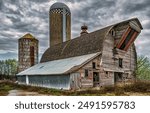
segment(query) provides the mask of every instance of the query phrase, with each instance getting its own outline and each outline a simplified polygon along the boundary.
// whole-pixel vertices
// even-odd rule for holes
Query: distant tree
[[[17,72],[17,61],[14,59],[9,59],[7,60],[0,60],[0,75],[5,77],[6,78],[10,78],[11,76],[15,76]],[[2,77],[1,76],[1,78],[2,78]]]
[[[150,61],[147,57],[141,56],[139,56],[137,60],[137,67],[136,74],[137,78],[142,79],[149,79],[150,81]]]
[[[5,67],[5,62],[2,60],[0,60],[0,74],[3,75],[4,73],[5,68],[4,70]]]

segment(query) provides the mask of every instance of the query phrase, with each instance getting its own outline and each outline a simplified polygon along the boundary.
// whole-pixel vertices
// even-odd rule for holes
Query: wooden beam
[[[127,36],[131,30],[131,28],[129,26],[126,31],[121,38],[120,42],[118,43],[117,48],[120,48]]]
[[[125,48],[124,49],[126,52],[130,46],[134,41],[136,38],[138,34],[139,33],[135,31],[129,42],[127,44]]]

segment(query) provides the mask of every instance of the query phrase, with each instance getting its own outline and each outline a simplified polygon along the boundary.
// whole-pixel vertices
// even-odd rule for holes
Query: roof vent
[[[87,34],[88,32],[87,33],[88,27],[84,24],[85,25],[81,26],[81,30],[82,30],[80,34],[83,35],[83,34]]]

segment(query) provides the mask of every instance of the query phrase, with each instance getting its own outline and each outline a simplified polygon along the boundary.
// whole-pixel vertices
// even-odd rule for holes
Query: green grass
[[[7,92],[13,89],[14,88],[7,83],[6,84],[4,83],[0,83],[0,95],[7,95],[9,93]]]
[[[113,96],[117,95],[118,96],[131,95],[129,94],[134,95],[134,93],[142,95],[150,95],[150,82],[137,82],[130,84],[114,86],[110,86],[99,88],[101,89],[96,89],[90,88],[85,90],[75,91],[68,91],[53,89],[46,88],[40,87],[31,86],[23,85],[16,84],[12,82],[1,82],[0,85],[0,95],[8,95],[8,92],[11,90],[22,90],[32,92],[36,92],[40,94],[52,95],[56,95],[58,96],[62,95],[75,96]]]

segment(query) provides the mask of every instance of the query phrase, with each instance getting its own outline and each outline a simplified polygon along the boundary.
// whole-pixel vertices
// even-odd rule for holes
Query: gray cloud
[[[150,20],[149,23],[144,26],[145,29],[150,29]]]
[[[150,51],[148,47],[150,43],[149,37],[150,35],[150,20],[149,22],[150,14],[150,10],[149,5],[150,7],[150,1],[148,0],[139,0],[141,1],[133,0],[97,0],[42,0],[0,0],[0,19],[1,17],[0,24],[0,31],[1,29],[0,36],[0,59],[7,58],[16,58],[17,56],[17,48],[18,44],[17,43],[18,39],[24,35],[25,33],[29,32],[34,35],[38,40],[39,38],[40,46],[40,56],[41,56],[48,46],[49,42],[49,17],[48,12],[50,7],[53,3],[57,1],[66,3],[69,7],[71,9],[72,15],[72,38],[76,37],[80,35],[80,31],[81,25],[85,24],[84,23],[88,25],[89,31],[90,32],[99,29],[108,25],[116,23],[120,21],[134,17],[138,17],[142,24],[144,29],[141,34],[137,39],[136,41],[137,51],[139,55],[147,55],[150,59]],[[145,40],[147,41],[142,41]]]
[[[148,9],[149,9],[150,3],[150,1],[148,0],[139,0],[141,1],[134,0],[130,1],[132,0],[128,1],[130,2],[124,2],[123,9],[124,7],[123,13],[126,14],[130,13],[131,14],[132,13],[144,11]]]
[[[0,60],[11,59],[9,58],[13,59],[16,59],[17,58],[17,54],[13,52],[6,52],[8,53],[0,54]]]

